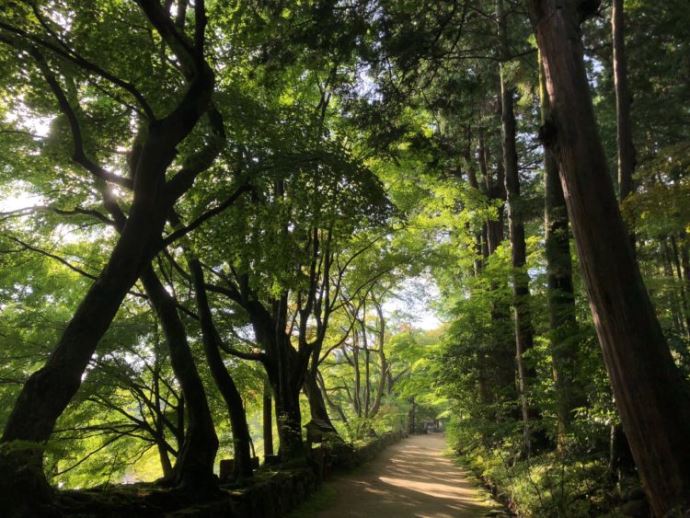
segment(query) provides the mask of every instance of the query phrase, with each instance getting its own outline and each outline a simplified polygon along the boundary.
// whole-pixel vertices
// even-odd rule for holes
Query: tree
[[[616,98],[617,130],[618,172],[619,195],[621,202],[625,200],[629,194],[634,191],[633,176],[635,165],[635,151],[632,132],[631,111],[632,100],[628,85],[627,66],[625,47],[624,2],[620,0],[613,0],[611,17],[613,50],[613,72]]]
[[[570,229],[566,204],[558,172],[558,165],[555,155],[546,147],[544,153],[545,244],[545,252],[547,263],[548,289],[549,333],[554,379],[557,388],[558,408],[558,431],[559,445],[563,445],[573,419],[573,412],[584,400],[584,390],[577,378],[576,371],[578,351],[576,310],[570,244]],[[541,121],[543,125],[549,120],[551,112],[540,58],[540,83]]]
[[[545,68],[547,87],[552,111],[542,136],[557,156],[563,186],[595,323],[620,414],[634,457],[655,512],[661,516],[675,508],[688,507],[690,447],[684,439],[690,430],[690,421],[687,389],[674,363],[641,278],[617,205],[595,119],[584,64],[579,24],[591,14],[590,4],[567,3],[560,9],[552,1],[531,1],[529,6]]]
[[[165,175],[174,160],[177,146],[188,136],[208,109],[214,86],[214,74],[204,58],[206,16],[204,2],[195,5],[195,25],[193,38],[183,34],[159,3],[142,0],[139,4],[145,21],[157,32],[181,64],[186,84],[181,97],[164,110],[166,115],[159,119],[143,94],[127,81],[114,75],[82,56],[65,42],[65,37],[58,34],[36,9],[32,15],[21,9],[15,15],[18,24],[2,23],[0,37],[2,42],[31,59],[68,122],[74,144],[73,159],[99,181],[132,188],[134,195],[126,224],[105,268],[87,293],[45,365],[26,381],[2,435],[4,469],[0,482],[1,494],[14,496],[5,505],[11,514],[24,512],[26,508],[49,499],[50,493],[41,467],[43,443],[49,438],[55,422],[80,386],[82,374],[100,339],[106,331],[126,294],[155,253],[169,209],[211,162],[217,153],[216,142],[200,156],[184,165],[172,179],[166,180]],[[50,62],[70,63],[85,74],[132,97],[144,122],[133,149],[133,177],[129,179],[110,173],[88,157],[77,115]]]
[[[513,306],[515,325],[516,361],[518,386],[524,430],[524,446],[528,456],[532,448],[533,432],[530,428],[530,423],[534,418],[534,409],[529,407],[529,387],[534,381],[536,374],[533,368],[528,367],[524,356],[533,346],[533,330],[529,306],[529,278],[525,270],[526,254],[525,233],[520,194],[520,181],[516,142],[516,123],[513,105],[514,90],[509,85],[504,64],[500,69],[501,121],[503,160],[511,253],[512,268]],[[503,0],[496,0],[499,45],[501,45],[501,59],[506,60],[510,54],[507,30],[507,21],[503,6]]]

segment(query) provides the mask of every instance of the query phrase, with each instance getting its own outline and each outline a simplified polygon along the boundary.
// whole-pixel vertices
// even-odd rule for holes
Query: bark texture
[[[545,252],[547,263],[547,269],[549,324],[549,339],[552,358],[552,368],[556,391],[559,445],[563,445],[563,440],[572,423],[574,409],[585,403],[584,390],[576,377],[578,342],[576,338],[577,330],[576,313],[570,250],[570,231],[566,204],[559,176],[557,159],[550,149],[544,147],[545,228]],[[540,56],[540,93],[542,125],[550,118],[550,107]]]
[[[575,1],[531,0],[529,6],[536,32],[538,45],[543,57],[547,88],[552,110],[551,117],[542,130],[542,138],[557,156],[561,180],[577,246],[594,321],[622,422],[644,485],[656,516],[663,516],[675,509],[690,509],[690,400],[686,385],[674,363],[642,280],[618,207],[597,127],[585,69],[579,24],[590,14],[587,3]]]

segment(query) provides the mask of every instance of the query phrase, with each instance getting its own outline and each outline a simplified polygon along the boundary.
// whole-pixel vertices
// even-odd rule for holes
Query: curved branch
[[[91,72],[99,76],[131,94],[137,101],[147,118],[151,120],[155,120],[155,114],[143,95],[130,83],[116,76],[84,58],[57,36],[55,32],[49,29],[42,16],[35,9],[34,11],[40,23],[59,44],[58,46],[37,36],[31,34],[21,29],[0,21],[0,28],[5,30],[46,49],[78,66],[84,70]]]
[[[235,202],[243,193],[251,191],[252,187],[247,184],[245,184],[232,193],[226,200],[216,207],[204,213],[188,225],[173,232],[164,238],[163,242],[163,246],[166,246],[186,235],[197,228],[209,219],[221,213]]]

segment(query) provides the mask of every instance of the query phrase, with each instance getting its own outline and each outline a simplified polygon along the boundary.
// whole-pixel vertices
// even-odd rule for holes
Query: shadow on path
[[[483,495],[475,485],[468,480],[464,471],[443,455],[446,444],[442,434],[412,436],[390,447],[374,460],[355,473],[337,477],[326,484],[328,492],[335,495],[327,509],[316,513],[301,515],[319,518],[388,518],[471,518],[485,516],[487,512],[498,506]]]

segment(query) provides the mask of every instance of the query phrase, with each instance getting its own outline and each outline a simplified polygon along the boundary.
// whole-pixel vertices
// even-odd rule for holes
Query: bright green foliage
[[[224,404],[207,368],[186,257],[191,249],[204,266],[213,318],[224,345],[223,359],[242,395],[256,452],[262,454],[261,409],[265,372],[263,365],[245,358],[262,353],[246,306],[256,304],[275,314],[284,303],[286,319],[276,333],[288,333],[295,351],[324,332],[321,348],[306,355],[331,420],[344,439],[357,442],[387,430],[416,428],[437,420],[444,424],[450,446],[473,468],[511,498],[522,516],[604,516],[621,504],[622,486],[638,484],[635,472],[610,471],[609,440],[618,421],[574,253],[574,326],[564,342],[578,360],[570,375],[585,390],[566,431],[558,420],[558,384],[554,381],[543,219],[544,197],[537,58],[529,21],[516,3],[506,2],[509,56],[499,58],[494,1],[438,2],[401,0],[268,2],[208,0],[207,55],[217,80],[213,102],[224,121],[225,140],[210,134],[206,119],[178,148],[173,166],[194,163],[203,144],[221,145],[219,156],[175,206],[182,225],[194,225],[185,238],[171,243],[152,263],[178,306],[206,390],[224,459],[232,454],[232,432]],[[76,110],[86,154],[115,174],[128,179],[146,128],[142,111],[131,93],[102,76],[109,74],[136,87],[160,118],[179,100],[181,64],[144,20],[135,1],[7,2],[0,23],[0,423],[4,425],[23,381],[43,364],[86,291],[106,263],[117,237],[101,197],[107,188],[128,211],[131,191],[101,181],[76,164],[69,123],[39,68],[28,57],[27,34],[46,41],[61,40],[80,55],[68,57],[45,48],[49,67]],[[685,1],[625,1],[635,142],[637,149],[636,190],[621,207],[635,236],[638,260],[677,362],[690,378],[690,43],[690,8]],[[85,374],[80,391],[60,420],[48,448],[45,468],[54,483],[70,488],[159,478],[174,463],[184,438],[185,408],[160,325],[139,284],[126,299]],[[535,413],[531,424],[544,441],[530,456],[525,455],[516,382],[511,256],[506,220],[497,62],[515,98],[522,212],[525,216],[530,315],[536,344],[523,358],[535,381],[524,396]],[[608,157],[616,161],[615,115],[607,9],[584,27],[593,96]],[[420,324],[424,307],[442,320],[434,330]],[[190,5],[181,19],[189,36],[196,20]],[[244,305],[226,294],[229,285],[246,295]],[[75,60],[93,63],[101,73],[88,74]],[[309,421],[309,403],[302,397],[302,421]],[[185,2],[163,2],[173,11]]]

